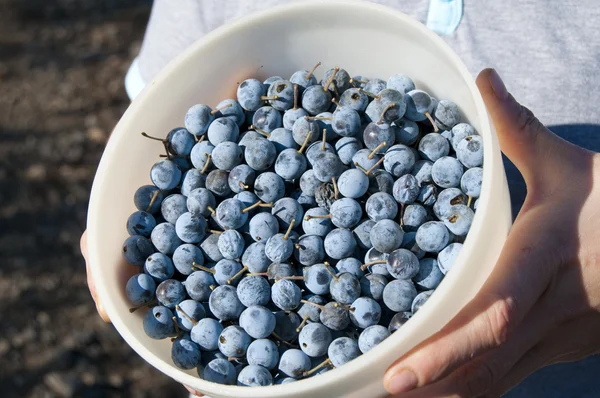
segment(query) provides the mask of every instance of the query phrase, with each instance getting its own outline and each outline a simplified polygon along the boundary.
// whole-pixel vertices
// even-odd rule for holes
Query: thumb
[[[543,125],[533,114],[530,110],[518,103],[515,99],[507,90],[501,78],[494,69],[484,69],[477,78],[477,84],[496,129],[501,148],[507,157],[512,161],[522,174],[530,189],[534,179],[540,179],[540,173],[535,173],[535,170],[546,169],[554,163],[558,145],[561,140]]]

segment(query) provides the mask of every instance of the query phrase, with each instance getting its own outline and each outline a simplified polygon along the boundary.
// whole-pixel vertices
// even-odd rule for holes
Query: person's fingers
[[[498,347],[494,348],[479,356],[475,356],[450,374],[442,379],[422,388],[397,396],[404,398],[461,396],[459,397],[477,397],[495,388],[496,384],[506,376],[520,359],[542,340],[559,322],[553,315],[555,304],[551,297],[544,297],[537,304],[533,306],[521,324],[516,328],[513,336],[510,340]]]
[[[100,316],[105,322],[110,323],[110,319],[96,293],[95,286],[92,276],[91,271],[86,262],[87,279],[87,283],[93,300],[96,306],[97,311]]]
[[[509,92],[497,72],[493,69],[485,69],[477,76],[477,84],[496,129],[502,150],[521,172],[527,182],[532,172],[539,167],[539,163],[543,158],[542,154],[546,151],[549,139],[553,134],[543,126],[530,110],[519,104]]]
[[[479,375],[486,372],[501,375],[501,371],[492,369],[485,363],[473,359],[505,344],[514,338],[514,332],[551,283],[556,272],[556,264],[565,263],[565,254],[557,251],[562,245],[560,232],[557,228],[556,212],[548,206],[530,206],[528,210],[521,213],[508,238],[498,263],[476,298],[470,303],[441,331],[410,352],[389,368],[383,382],[390,393],[396,394],[434,383],[461,368],[466,374],[479,362]],[[569,162],[569,158],[577,158],[580,153],[571,149],[547,129],[525,108],[518,104],[508,92],[498,75],[493,70],[486,70],[478,77],[478,84],[498,132],[502,148],[522,172],[531,192],[540,187],[549,189],[545,176],[568,176],[558,163],[579,163],[579,158]],[[530,339],[522,340],[517,336],[513,356],[502,360],[509,362],[518,360],[520,353],[525,352],[549,326],[560,319],[561,310],[541,322],[524,321],[530,333]],[[472,390],[483,389],[487,384],[471,386]],[[493,365],[499,369],[507,369],[505,365]],[[541,167],[545,173],[535,172]]]
[[[87,256],[87,231],[84,231],[81,237],[80,242],[80,248],[86,264],[86,272],[87,282],[88,288],[93,299],[95,303],[97,311],[102,319],[109,324],[110,320],[99,299],[98,299],[92,274],[89,264]]]
[[[205,396],[201,393],[197,391],[196,391],[190,387],[186,385],[183,385],[186,389],[191,395],[200,397],[204,397]]]
[[[388,369],[383,382],[390,394],[396,394],[429,384],[439,380],[477,356],[506,342],[550,283],[554,270],[552,266],[558,257],[551,248],[561,247],[560,236],[552,232],[551,218],[541,214],[543,207],[539,207],[525,214],[515,223],[505,245],[499,261],[494,270],[476,297],[442,330],[412,350]]]
[[[84,231],[81,237],[80,242],[80,249],[85,261],[86,266],[86,270],[87,282],[88,288],[94,301],[97,302],[97,298],[94,281],[93,280],[90,267],[89,268],[87,245],[87,231]]]
[[[96,309],[99,315],[103,321],[107,323],[111,323],[110,317],[108,315],[104,309],[104,308],[99,300],[95,302],[96,306]]]
[[[549,334],[540,342],[530,349],[510,370],[507,374],[496,382],[485,396],[494,397],[500,396],[518,384],[532,373],[541,368],[555,363],[579,360],[600,350],[600,336],[597,332],[600,328],[600,314],[592,313],[564,323]]]
[[[496,129],[502,150],[521,172],[528,186],[529,192],[535,186],[539,185],[540,179],[547,179],[553,176],[553,171],[561,172],[560,168],[564,169],[565,165],[559,160],[569,158],[573,151],[579,152],[583,151],[565,142],[545,127],[534,115],[530,110],[518,103],[515,99],[507,90],[502,80],[496,71],[492,69],[484,69],[477,78],[477,84]],[[540,174],[540,169],[546,171]]]
[[[87,230],[85,230],[82,234],[80,240],[80,250],[87,265]]]

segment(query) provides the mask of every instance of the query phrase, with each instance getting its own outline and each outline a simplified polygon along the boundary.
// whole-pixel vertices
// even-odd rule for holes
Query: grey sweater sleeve
[[[147,82],[161,70],[168,62],[179,54],[195,41],[216,28],[226,23],[254,12],[266,9],[279,4],[297,0],[263,0],[259,1],[241,0],[154,0],[153,7],[140,53],[139,58],[140,71],[143,79]]]
[[[195,40],[211,30],[211,24],[218,25],[216,16],[207,17],[205,10],[207,2],[195,0],[155,0],[150,17],[138,59],[141,75],[144,81],[148,82],[172,59],[179,54]]]

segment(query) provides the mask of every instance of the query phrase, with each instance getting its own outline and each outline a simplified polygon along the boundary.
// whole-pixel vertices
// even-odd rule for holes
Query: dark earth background
[[[151,5],[150,0],[0,0],[0,397],[186,397],[187,391],[148,365],[130,349],[114,329],[99,318],[87,289],[84,263],[79,251],[79,238],[85,227],[89,193],[97,165],[110,132],[130,102],[123,88],[124,75],[141,42]]]
[[[151,6],[151,0],[0,0],[0,397],[186,397],[184,389],[148,365],[130,349],[113,328],[98,317],[86,286],[85,267],[79,248],[79,239],[85,224],[89,192],[97,165],[110,132],[130,102],[123,88],[124,76],[140,45]],[[600,397],[597,376],[600,372],[600,359],[595,357],[576,364],[554,366],[537,373],[509,395],[513,397]]]

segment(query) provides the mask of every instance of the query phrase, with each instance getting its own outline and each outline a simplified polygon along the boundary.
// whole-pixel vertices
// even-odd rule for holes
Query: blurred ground
[[[84,264],[79,251],[79,237],[84,228],[89,193],[95,170],[109,133],[127,106],[128,100],[123,88],[123,77],[140,44],[151,5],[151,0],[0,0],[0,397],[183,397],[187,395],[181,387],[150,367],[132,351],[111,326],[103,323],[97,315],[86,285]],[[511,393],[508,397],[599,397],[597,373],[600,368],[600,356],[579,363],[549,367],[533,375]]]
[[[84,228],[89,192],[96,167],[110,131],[127,106],[128,100],[123,88],[123,78],[142,38],[152,1],[132,0],[0,0],[0,315],[0,397],[166,397],[187,396],[183,388],[153,369],[131,350],[112,327],[103,323],[97,315],[87,289],[84,264],[79,251],[79,237]]]

